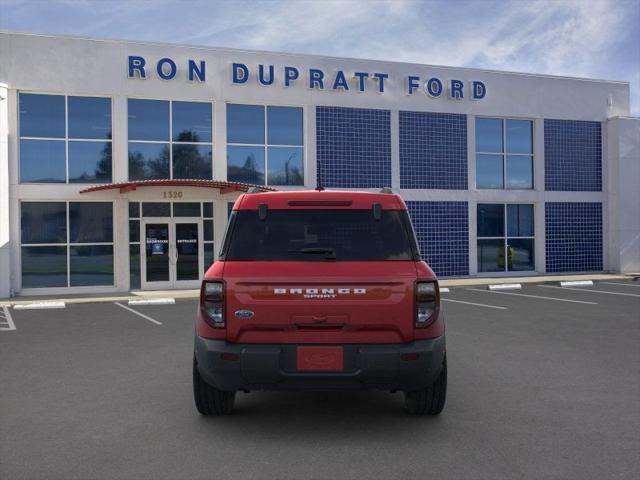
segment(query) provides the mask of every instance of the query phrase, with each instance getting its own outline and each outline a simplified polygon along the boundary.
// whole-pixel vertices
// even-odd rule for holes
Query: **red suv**
[[[236,391],[265,390],[318,390],[379,389],[404,392],[406,409],[413,414],[438,415],[444,407],[447,381],[445,330],[438,283],[433,272],[421,258],[405,204],[401,197],[385,189],[380,193],[333,191],[289,191],[244,194],[236,201],[228,225],[219,260],[210,267],[203,280],[196,322],[193,382],[196,407],[202,415],[222,415],[232,412]]]

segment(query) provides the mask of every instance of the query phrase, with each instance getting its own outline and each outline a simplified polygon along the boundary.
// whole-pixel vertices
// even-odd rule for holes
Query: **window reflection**
[[[111,142],[82,142],[70,141],[68,146],[69,166],[69,183],[109,183],[112,179],[112,146]]]
[[[66,179],[65,166],[65,142],[56,140],[28,140],[22,139],[20,142],[20,179],[21,183],[64,183]]]
[[[173,144],[172,148],[173,156],[173,178],[180,179],[211,179],[213,174],[212,159],[212,151],[211,146],[206,145],[184,144]]]
[[[111,139],[111,99],[102,97],[82,97],[70,96],[67,101],[68,103],[68,118],[69,138],[88,139]]]
[[[65,138],[65,97],[58,95],[52,95],[30,94],[20,93],[19,98],[20,136],[25,137],[58,138]]]
[[[212,109],[210,103],[190,102],[173,102],[172,107],[172,119],[173,141],[180,142],[201,142],[212,143]]]
[[[254,184],[264,184],[264,170],[265,160],[263,147],[233,146],[229,146],[227,150],[228,154],[227,159],[227,176],[229,181]]]
[[[303,149],[298,147],[268,147],[268,184],[273,185],[304,185],[303,170]]]
[[[129,152],[128,156],[129,166],[129,179],[134,180],[157,179],[164,179],[169,178],[169,145],[165,143],[141,143],[129,142]]]

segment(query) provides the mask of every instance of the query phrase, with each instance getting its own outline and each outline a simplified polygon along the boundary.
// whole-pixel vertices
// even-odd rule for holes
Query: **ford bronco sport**
[[[446,395],[447,375],[444,327],[438,283],[433,272],[420,256],[406,206],[401,197],[386,190],[380,193],[324,191],[289,191],[244,194],[235,202],[218,260],[208,270],[203,281],[196,321],[193,384],[196,407],[202,415],[222,415],[232,412],[236,391],[265,390],[303,390],[380,389],[404,392],[406,410],[412,414],[437,415],[443,410]]]

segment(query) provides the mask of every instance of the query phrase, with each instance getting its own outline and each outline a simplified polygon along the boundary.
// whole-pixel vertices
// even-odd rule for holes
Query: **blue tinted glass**
[[[532,157],[527,155],[507,155],[506,174],[506,187],[512,189],[533,189],[533,180]]]
[[[38,183],[65,183],[65,142],[58,140],[20,140],[20,181],[23,183],[33,182]]]
[[[130,265],[130,290],[141,288],[140,269],[140,245],[136,244],[132,244],[129,248],[129,253],[130,257],[129,261]]]
[[[172,103],[172,132],[174,141],[187,142],[212,142],[212,107],[210,103],[192,102],[177,102]]]
[[[532,271],[535,269],[534,264],[534,239],[508,239],[507,246],[507,268],[511,271]]]
[[[112,203],[108,202],[69,202],[69,209],[70,243],[77,243],[108,242],[113,242],[113,214]]]
[[[129,223],[129,241],[132,242],[140,242],[140,221],[138,220],[130,220]]]
[[[20,93],[19,100],[20,137],[34,137],[65,138],[65,101],[64,96],[50,95],[26,94]]]
[[[265,137],[264,126],[264,106],[227,104],[227,143],[257,144],[264,144]]]
[[[532,153],[532,122],[528,120],[506,120],[506,143],[507,153]]]
[[[480,154],[476,154],[476,184],[477,188],[488,189],[500,189],[504,188],[503,179],[503,155]]]
[[[512,204],[507,206],[507,222],[508,236],[521,237],[534,236],[534,216],[533,205],[522,204],[522,205]]]
[[[497,272],[505,270],[505,255],[504,240],[500,239],[492,239],[488,240],[477,240],[477,248],[478,270],[480,272]]]
[[[211,220],[204,220],[203,222],[204,234],[204,241],[213,241],[213,236],[214,228],[213,221]]]
[[[22,288],[63,287],[67,287],[67,246],[46,246],[44,247],[22,247],[21,251],[22,279]]]
[[[213,218],[213,203],[209,202],[204,202],[203,205],[203,217],[206,218]]]
[[[503,128],[501,119],[480,118],[476,118],[476,152],[499,153],[503,152]]]
[[[99,97],[75,97],[71,96],[67,98],[68,106],[68,118],[69,138],[96,139],[112,139],[111,126],[111,99]]]
[[[129,142],[128,162],[129,164],[129,180],[160,179],[169,179],[169,144],[159,144],[139,143]]]
[[[111,142],[83,142],[69,141],[68,145],[69,183],[110,183],[112,179],[112,146]]]
[[[272,145],[303,145],[303,109],[295,107],[283,107],[269,106],[267,109],[267,125],[268,143]]]
[[[182,144],[172,144],[173,158],[173,178],[178,179],[212,179],[212,150],[210,145]]]
[[[477,237],[504,237],[504,204],[477,204]]]
[[[273,185],[304,185],[303,162],[303,148],[299,147],[268,147],[268,184]]]
[[[21,202],[21,240],[23,244],[52,243],[66,243],[66,204],[63,202]]]
[[[113,285],[113,246],[109,245],[93,245],[91,246],[74,246],[70,247],[70,286]]]
[[[128,136],[129,140],[146,140],[169,141],[169,102],[165,101],[134,99],[128,99]]]
[[[231,146],[227,147],[227,179],[230,181],[254,184],[264,184],[264,172],[265,168],[264,147]]]

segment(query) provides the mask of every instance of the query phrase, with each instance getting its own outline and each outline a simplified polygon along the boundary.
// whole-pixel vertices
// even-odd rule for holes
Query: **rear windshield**
[[[411,225],[406,211],[382,211],[379,219],[374,218],[373,210],[268,210],[265,220],[260,220],[258,211],[235,211],[232,215],[221,255],[224,260],[291,261],[393,261],[412,260],[417,258],[417,249]]]

